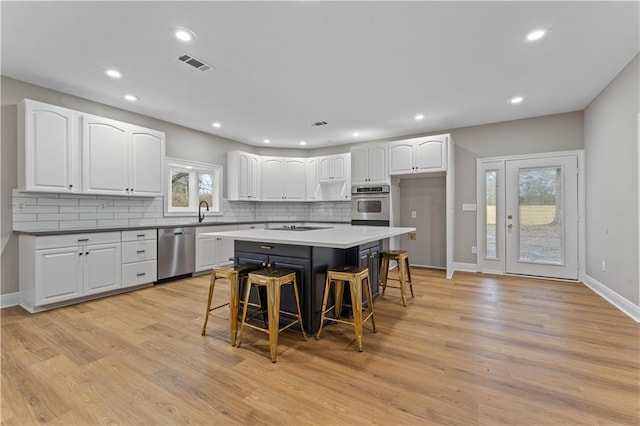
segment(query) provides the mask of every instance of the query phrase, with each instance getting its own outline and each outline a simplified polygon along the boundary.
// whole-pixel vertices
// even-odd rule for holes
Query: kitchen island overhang
[[[212,236],[234,239],[234,262],[290,269],[295,271],[300,295],[304,328],[306,332],[313,334],[319,329],[326,272],[328,268],[343,265],[356,265],[369,268],[370,277],[374,299],[378,294],[380,255],[382,248],[382,240],[415,231],[415,228],[407,227],[342,226],[325,229],[306,230],[258,229],[207,233]],[[281,294],[281,308],[292,313],[296,310],[294,297],[292,292]],[[345,285],[345,303],[349,303],[350,298],[348,289]],[[258,302],[258,295],[253,295],[251,301]],[[266,300],[262,294],[260,299]]]
[[[341,249],[347,249],[371,242],[406,234],[417,229],[412,227],[389,227],[367,226],[341,226],[322,229],[300,231],[276,229],[255,229],[207,233],[202,234],[233,239],[237,241],[245,241],[265,243],[284,244],[317,247],[323,247]]]

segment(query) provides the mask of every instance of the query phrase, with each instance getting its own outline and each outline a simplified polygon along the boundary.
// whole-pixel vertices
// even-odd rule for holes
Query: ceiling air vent
[[[311,124],[312,127],[316,127],[323,126],[329,124],[325,121],[319,121]]]
[[[176,59],[187,64],[203,72],[210,70],[212,66],[207,64],[201,60],[194,57],[185,53],[181,55]]]

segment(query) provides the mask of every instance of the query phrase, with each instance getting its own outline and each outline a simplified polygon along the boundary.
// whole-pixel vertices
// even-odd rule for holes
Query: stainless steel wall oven
[[[369,185],[367,186],[353,186],[351,193],[352,206],[351,213],[352,225],[385,226],[389,226],[390,220],[390,185]]]

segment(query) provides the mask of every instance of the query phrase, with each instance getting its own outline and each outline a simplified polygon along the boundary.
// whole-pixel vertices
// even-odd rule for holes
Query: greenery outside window
[[[222,215],[222,193],[223,189],[222,180],[222,166],[177,159],[173,158],[166,158],[166,166],[168,179],[166,196],[165,211],[167,215],[181,215],[197,213],[199,204],[204,201],[209,205],[208,212],[203,204],[202,211],[210,215]]]

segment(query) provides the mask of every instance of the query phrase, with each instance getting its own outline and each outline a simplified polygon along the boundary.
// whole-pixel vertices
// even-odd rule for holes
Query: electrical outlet
[[[16,205],[16,210],[15,208],[16,213],[24,213],[26,210],[26,206],[25,202],[18,202]]]
[[[411,217],[413,218],[417,218],[417,213],[416,211],[412,211],[411,213]]]
[[[602,263],[602,271],[605,272],[606,270],[606,261],[603,260]]]
[[[477,254],[477,250],[476,246],[472,246],[471,249],[471,253],[473,254]]]
[[[106,203],[101,203],[100,206],[101,209],[105,209],[106,207]]]
[[[416,240],[416,233],[412,232],[407,234],[408,235],[408,239],[411,240]]]

